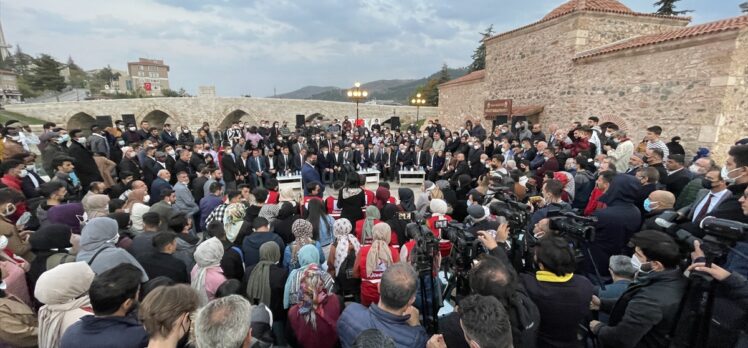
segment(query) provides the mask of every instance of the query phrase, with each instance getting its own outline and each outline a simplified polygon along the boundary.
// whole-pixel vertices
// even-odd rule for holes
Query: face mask
[[[694,174],[696,174],[698,175],[703,173],[700,173],[700,167],[695,164],[693,164],[689,166],[689,171]]]
[[[473,149],[480,149],[480,145],[479,144],[477,145],[472,146],[475,148]]]
[[[651,212],[653,209],[651,200],[648,198],[644,200],[643,206],[644,210],[648,212]]]
[[[190,131],[187,129],[185,129],[181,131],[185,134],[188,134]]]
[[[702,178],[701,180],[701,184],[703,188],[710,190],[712,189],[712,181],[711,181],[706,178]]]
[[[612,133],[608,132],[607,133],[606,131],[605,136],[609,138],[610,137],[612,136]]]
[[[29,171],[35,171],[35,166],[34,164],[30,164],[26,166],[26,170]]]
[[[133,158],[136,157],[137,154],[134,152],[130,152],[128,155],[129,158]]]
[[[737,168],[728,171],[726,167],[723,167],[721,171],[721,175],[724,181],[729,185],[731,185],[735,183],[737,179],[743,176],[745,174],[742,174],[734,178],[729,178],[729,173],[740,169],[742,168]]]
[[[545,156],[543,157],[545,161],[548,161],[549,159],[550,158]]]
[[[601,163],[596,161],[595,163],[594,161],[594,165],[596,168],[600,168],[601,164]]]
[[[167,151],[167,154],[173,156],[175,155],[175,150],[171,150]]]
[[[130,131],[134,131],[132,132],[136,131],[136,127],[130,127],[128,128]]]
[[[60,139],[61,139],[61,143],[64,142],[66,142],[70,140],[70,136],[69,134],[66,134],[62,135]]]
[[[639,273],[646,274],[652,272],[651,266],[649,262],[644,264],[641,263],[641,262],[636,254],[633,254],[631,258],[631,264]]]
[[[6,205],[3,215],[7,217],[8,216],[10,216],[14,214],[16,210],[16,206],[14,204],[10,203]]]
[[[82,144],[86,142],[86,138],[84,137],[79,137],[77,140],[77,142],[82,143]]]
[[[4,250],[7,246],[9,242],[6,236],[1,236],[0,234],[0,250]]]
[[[26,169],[22,169],[19,174],[19,178],[20,177],[22,178],[27,176],[28,175],[28,171]]]
[[[568,170],[572,170],[576,168],[576,164],[569,164],[565,166],[565,169]]]
[[[119,146],[125,146],[125,141],[123,140],[119,140],[118,142]]]
[[[145,195],[144,198],[144,202],[146,202],[146,203],[150,201],[151,198],[150,195]]]

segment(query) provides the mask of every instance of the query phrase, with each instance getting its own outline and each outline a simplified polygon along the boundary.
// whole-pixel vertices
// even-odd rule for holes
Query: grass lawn
[[[17,120],[23,123],[32,124],[30,125],[37,124],[42,125],[45,121],[30,117],[26,116],[22,114],[6,110],[0,110],[0,123],[4,124],[7,120]]]

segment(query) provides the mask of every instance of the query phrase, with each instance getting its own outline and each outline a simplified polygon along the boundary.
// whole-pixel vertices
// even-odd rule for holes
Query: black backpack
[[[340,265],[339,270],[335,278],[335,282],[340,292],[339,294],[347,301],[355,297],[360,291],[360,279],[353,277],[353,273],[356,256],[355,250],[351,249],[346,257]]]

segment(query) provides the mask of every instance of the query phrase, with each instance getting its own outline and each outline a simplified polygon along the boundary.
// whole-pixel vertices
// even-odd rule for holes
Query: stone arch
[[[66,126],[68,130],[77,129],[81,129],[86,136],[90,135],[90,127],[96,124],[96,119],[88,113],[80,111],[76,113],[69,118]]]
[[[624,118],[616,115],[608,115],[600,117],[600,124],[607,123],[612,123],[616,125],[621,129],[630,132],[634,130]]]
[[[217,128],[222,130],[230,127],[233,122],[240,121],[249,121],[256,122],[257,117],[252,115],[248,112],[240,108],[236,108],[229,112],[223,119]]]
[[[141,120],[141,122],[144,121],[148,122],[150,127],[155,127],[161,129],[165,123],[174,123],[173,120],[174,120],[169,114],[161,110],[158,109],[151,111],[144,116]],[[167,121],[171,119],[172,121]]]

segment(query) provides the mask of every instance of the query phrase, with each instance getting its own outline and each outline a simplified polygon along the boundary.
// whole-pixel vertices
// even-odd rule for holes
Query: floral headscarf
[[[295,240],[291,248],[291,257],[290,264],[293,269],[298,263],[297,255],[299,250],[306,245],[313,244],[316,242],[312,239],[313,233],[313,227],[311,223],[307,220],[297,219],[292,225],[292,232],[295,238]]]

